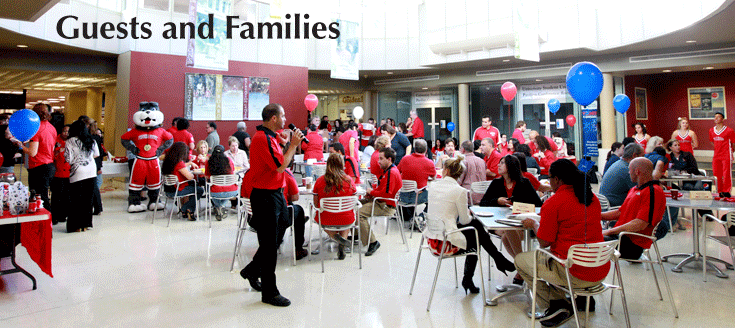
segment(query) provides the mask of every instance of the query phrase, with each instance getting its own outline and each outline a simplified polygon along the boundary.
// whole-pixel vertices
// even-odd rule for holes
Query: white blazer
[[[444,221],[444,226],[447,231],[457,229],[457,222],[464,224],[468,224],[472,219],[469,212],[467,190],[459,185],[457,181],[450,177],[445,177],[429,184],[428,191],[428,214],[431,219],[439,219]],[[462,233],[457,233],[448,236],[447,240],[455,246],[464,249],[468,248],[466,239]],[[430,231],[426,229],[423,234],[429,238],[443,240],[442,231]]]

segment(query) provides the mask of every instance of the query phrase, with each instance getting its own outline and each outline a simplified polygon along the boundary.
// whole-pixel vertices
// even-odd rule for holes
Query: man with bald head
[[[619,209],[602,213],[602,220],[610,221],[617,220],[615,226],[602,232],[606,240],[616,239],[619,233],[624,231],[640,233],[648,236],[652,235],[653,229],[662,219],[666,206],[666,202],[663,190],[657,180],[653,180],[652,174],[653,170],[653,164],[645,158],[634,158],[629,165],[629,173],[631,180],[635,182],[636,186],[630,189],[625,200]],[[621,258],[635,260],[639,259],[643,251],[651,246],[651,239],[624,236],[620,241]]]

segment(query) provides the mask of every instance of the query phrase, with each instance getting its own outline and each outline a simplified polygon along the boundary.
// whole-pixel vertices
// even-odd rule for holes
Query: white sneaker
[[[157,208],[159,210],[161,210],[165,208],[165,204],[161,202],[156,202],[158,203],[152,203],[148,205],[148,210],[153,211]]]
[[[131,204],[130,206],[129,204],[128,211],[130,213],[135,213],[142,212],[146,211],[146,206],[142,204],[136,205]]]

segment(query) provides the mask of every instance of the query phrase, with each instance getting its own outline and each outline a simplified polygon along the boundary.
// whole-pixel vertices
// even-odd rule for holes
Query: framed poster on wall
[[[647,107],[647,96],[645,88],[635,88],[635,92],[636,120],[648,120]]]
[[[718,112],[723,113],[726,117],[725,94],[725,87],[699,87],[697,88],[688,88],[689,115],[690,119],[710,119],[714,118],[714,114]]]

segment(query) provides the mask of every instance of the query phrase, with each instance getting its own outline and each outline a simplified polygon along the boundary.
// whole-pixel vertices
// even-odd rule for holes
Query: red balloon
[[[304,98],[304,103],[308,111],[311,112],[318,106],[318,98],[313,94],[309,94]]]
[[[569,126],[574,126],[576,122],[577,121],[575,116],[570,114],[566,117],[566,121]]]
[[[501,94],[505,100],[509,102],[514,99],[515,95],[516,95],[517,91],[515,84],[511,82],[505,82],[501,87]]]

